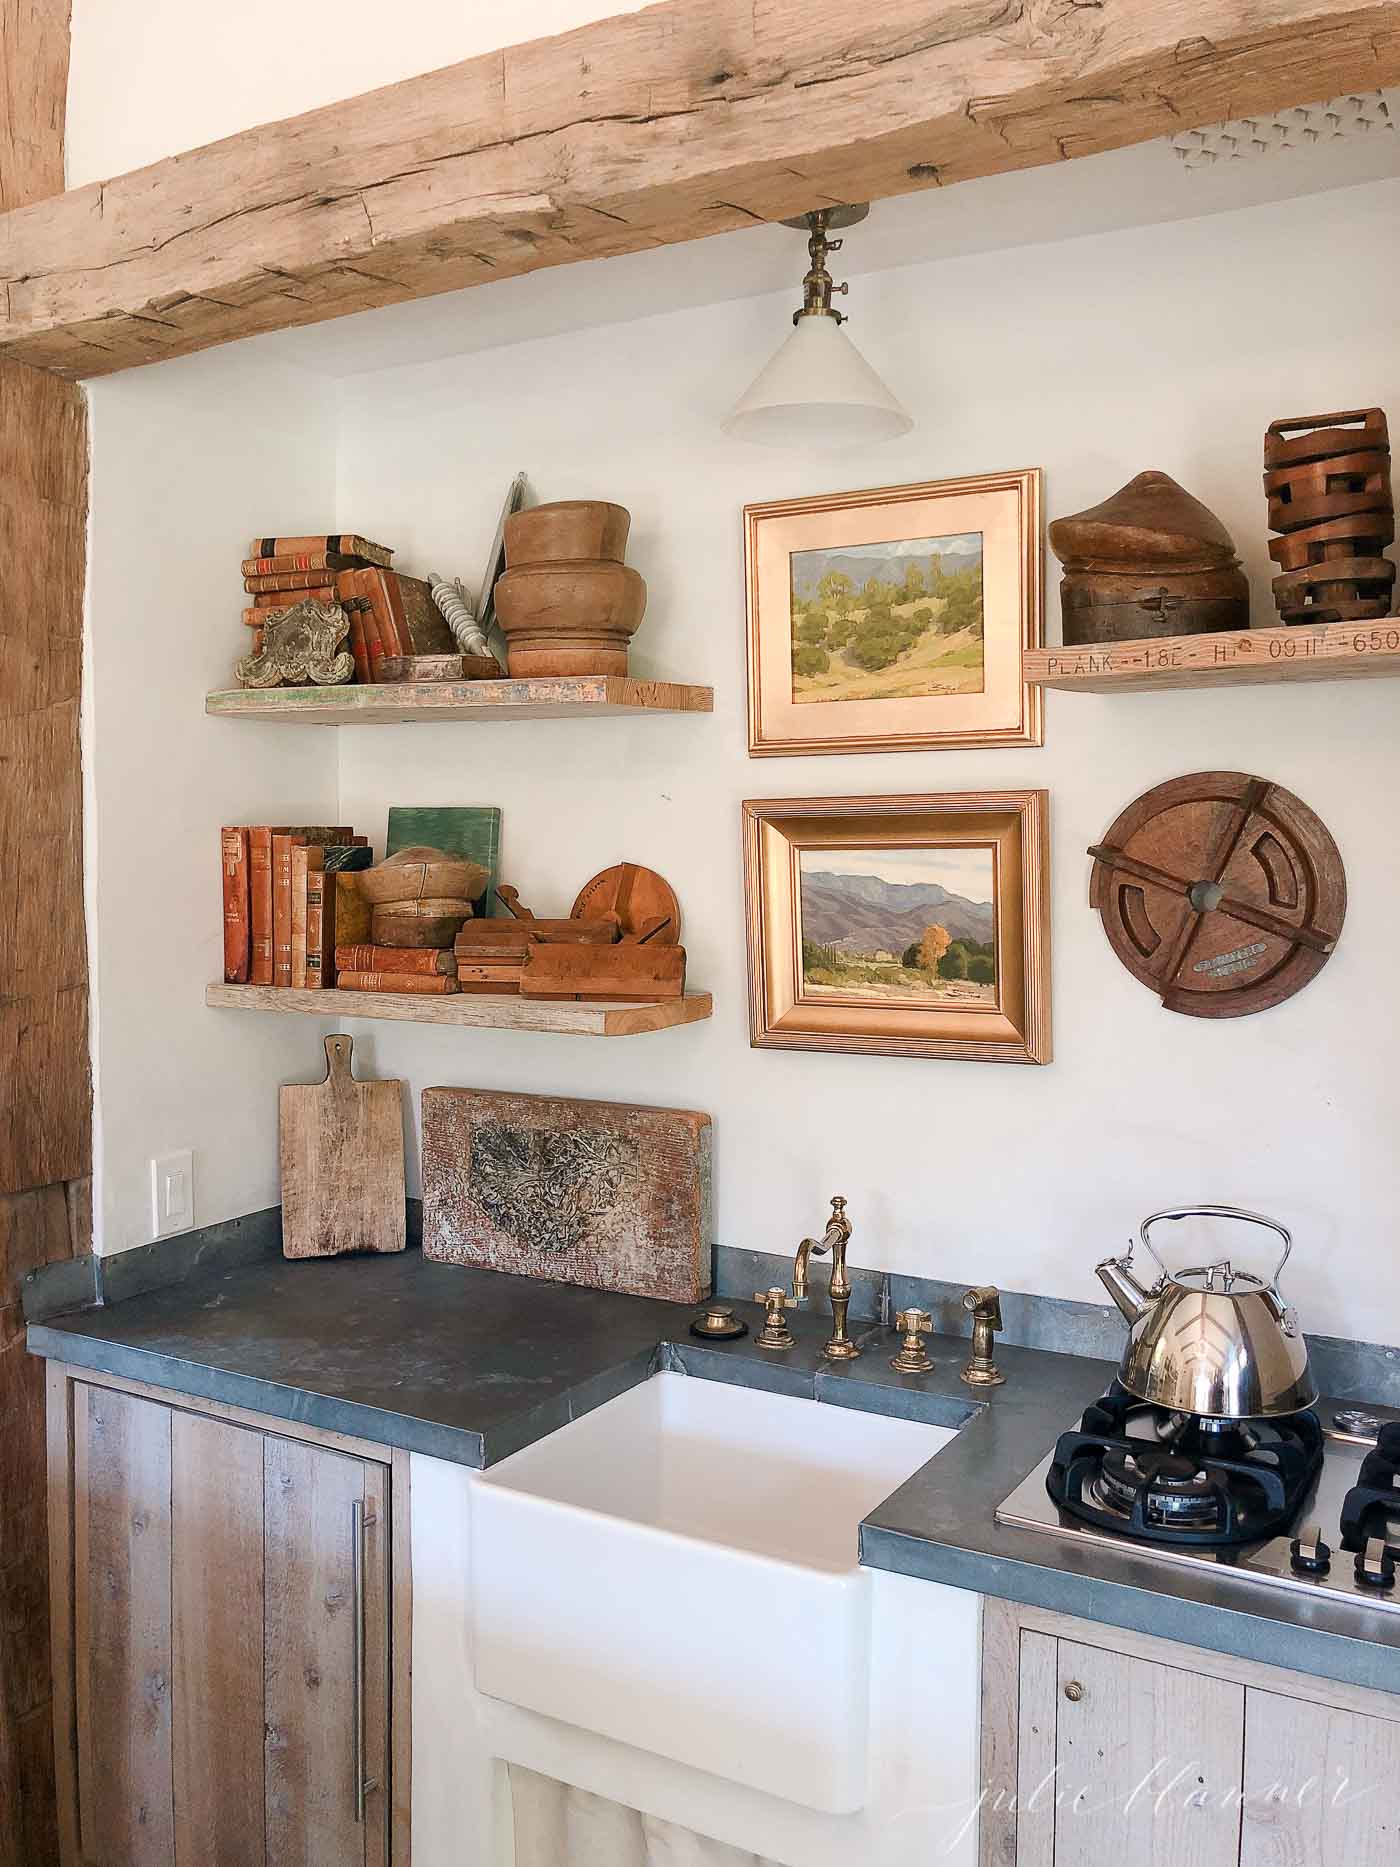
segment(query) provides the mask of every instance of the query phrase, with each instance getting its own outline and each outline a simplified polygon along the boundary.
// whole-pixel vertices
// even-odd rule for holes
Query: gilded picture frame
[[[753,504],[744,508],[748,659],[749,754],[754,757],[986,747],[1040,746],[1043,742],[1042,695],[1022,677],[1022,652],[1044,646],[1044,585],[1040,469],[1025,469],[931,482]]]
[[[742,804],[752,1046],[1043,1065],[1051,1060],[1048,791],[1035,789],[918,795],[750,800]]]

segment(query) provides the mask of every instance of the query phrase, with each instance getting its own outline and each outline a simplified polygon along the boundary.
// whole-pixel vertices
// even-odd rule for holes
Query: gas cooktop
[[[1172,1414],[1133,1399],[1116,1384],[995,1511],[999,1523],[1126,1551],[1169,1564],[1210,1565],[1260,1584],[1400,1612],[1400,1411],[1381,1407],[1327,1406],[1272,1421],[1219,1422]]]

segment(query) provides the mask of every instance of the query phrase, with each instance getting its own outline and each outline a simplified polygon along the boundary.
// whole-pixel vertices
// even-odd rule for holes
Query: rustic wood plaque
[[[1277,784],[1240,772],[1204,772],[1160,784],[1130,805],[1089,853],[1095,858],[1090,902],[1100,912],[1110,944],[1133,976],[1159,994],[1165,1008],[1201,1018],[1239,1017],[1277,1005],[1302,989],[1326,963],[1341,933],[1346,907],[1346,881],[1340,852],[1324,824],[1301,800]]]
[[[711,1120],[705,1113],[494,1091],[437,1087],[422,1092],[423,1252],[431,1259],[686,1303],[701,1300],[712,1288]]]

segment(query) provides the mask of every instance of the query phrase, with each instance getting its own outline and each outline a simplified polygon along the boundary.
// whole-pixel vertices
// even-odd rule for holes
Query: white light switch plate
[[[194,1223],[193,1156],[189,1149],[151,1159],[151,1188],[153,1236],[157,1239],[192,1230]]]

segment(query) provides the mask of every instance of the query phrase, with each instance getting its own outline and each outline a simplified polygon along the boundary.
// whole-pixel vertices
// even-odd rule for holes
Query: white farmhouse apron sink
[[[476,1683],[481,1692],[822,1812],[851,1814],[866,1802],[872,1578],[858,1567],[858,1522],[954,1436],[950,1430],[663,1372],[482,1474],[473,1488],[473,1601]],[[938,1656],[924,1650],[916,1661],[926,1671]]]

